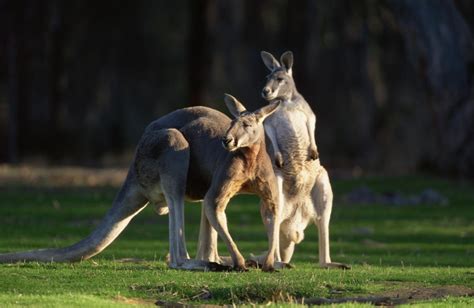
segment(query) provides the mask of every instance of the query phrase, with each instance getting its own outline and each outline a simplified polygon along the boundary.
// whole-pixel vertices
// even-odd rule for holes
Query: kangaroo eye
[[[243,123],[243,125],[246,129],[247,128],[251,126],[249,123]]]
[[[277,81],[281,83],[282,81],[283,83],[284,79],[280,77],[279,78],[278,76]]]

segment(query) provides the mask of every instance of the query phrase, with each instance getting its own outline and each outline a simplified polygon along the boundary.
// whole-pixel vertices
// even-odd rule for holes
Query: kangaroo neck
[[[248,147],[242,148],[239,151],[243,160],[245,167],[247,171],[251,172],[259,167],[258,163],[262,156],[266,150],[265,142],[265,138],[261,138],[260,142],[254,144]]]

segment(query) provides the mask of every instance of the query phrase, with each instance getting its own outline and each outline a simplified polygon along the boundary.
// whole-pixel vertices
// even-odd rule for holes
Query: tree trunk
[[[209,72],[211,64],[210,43],[210,38],[209,33],[211,10],[214,6],[214,0],[190,0],[190,24],[189,35],[188,58],[188,87],[189,105],[195,106],[204,104],[206,100],[206,81],[209,80]]]
[[[46,38],[46,58],[48,77],[47,83],[48,85],[48,91],[47,95],[49,111],[48,133],[50,138],[53,140],[57,138],[60,133],[60,101],[61,97],[60,80],[62,72],[62,61],[63,41],[64,35],[63,30],[62,7],[62,1],[52,1],[50,5],[47,7],[47,11],[51,11],[48,22],[48,32]],[[60,155],[62,147],[53,141],[50,145],[53,157],[57,157]]]
[[[431,153],[431,158],[435,166],[444,171],[474,177],[474,100],[472,92],[473,62],[474,48],[472,35],[465,21],[455,6],[453,1],[441,0],[421,1],[401,0],[399,1],[390,1],[391,8],[396,18],[405,42],[405,48],[411,63],[423,81],[427,90],[427,100],[432,110],[434,131],[437,135],[437,143]]]
[[[13,28],[11,28],[7,43],[8,73],[8,154],[7,158],[9,163],[18,163],[19,159],[19,146],[18,142],[19,132],[19,120],[18,113],[19,99],[18,94],[19,82],[17,62],[17,38]]]

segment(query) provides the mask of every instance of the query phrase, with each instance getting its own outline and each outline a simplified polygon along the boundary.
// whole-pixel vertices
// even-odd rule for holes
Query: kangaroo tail
[[[114,241],[117,236],[121,233],[135,215],[139,213],[147,204],[147,200],[140,191],[140,187],[137,181],[133,164],[129,171],[126,179],[115,199],[112,207],[108,212],[99,225],[88,237],[70,246],[62,248],[43,249],[30,251],[0,254],[0,263],[9,263],[27,261],[50,262],[73,262],[88,259],[98,254]]]

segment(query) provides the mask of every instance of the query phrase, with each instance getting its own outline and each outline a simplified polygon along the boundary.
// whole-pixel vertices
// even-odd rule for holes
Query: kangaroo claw
[[[282,154],[279,152],[275,154],[275,164],[278,168],[282,168],[284,163],[283,162]]]
[[[309,151],[309,158],[312,160],[317,160],[319,158],[319,154],[317,150],[317,148],[310,148]]]

